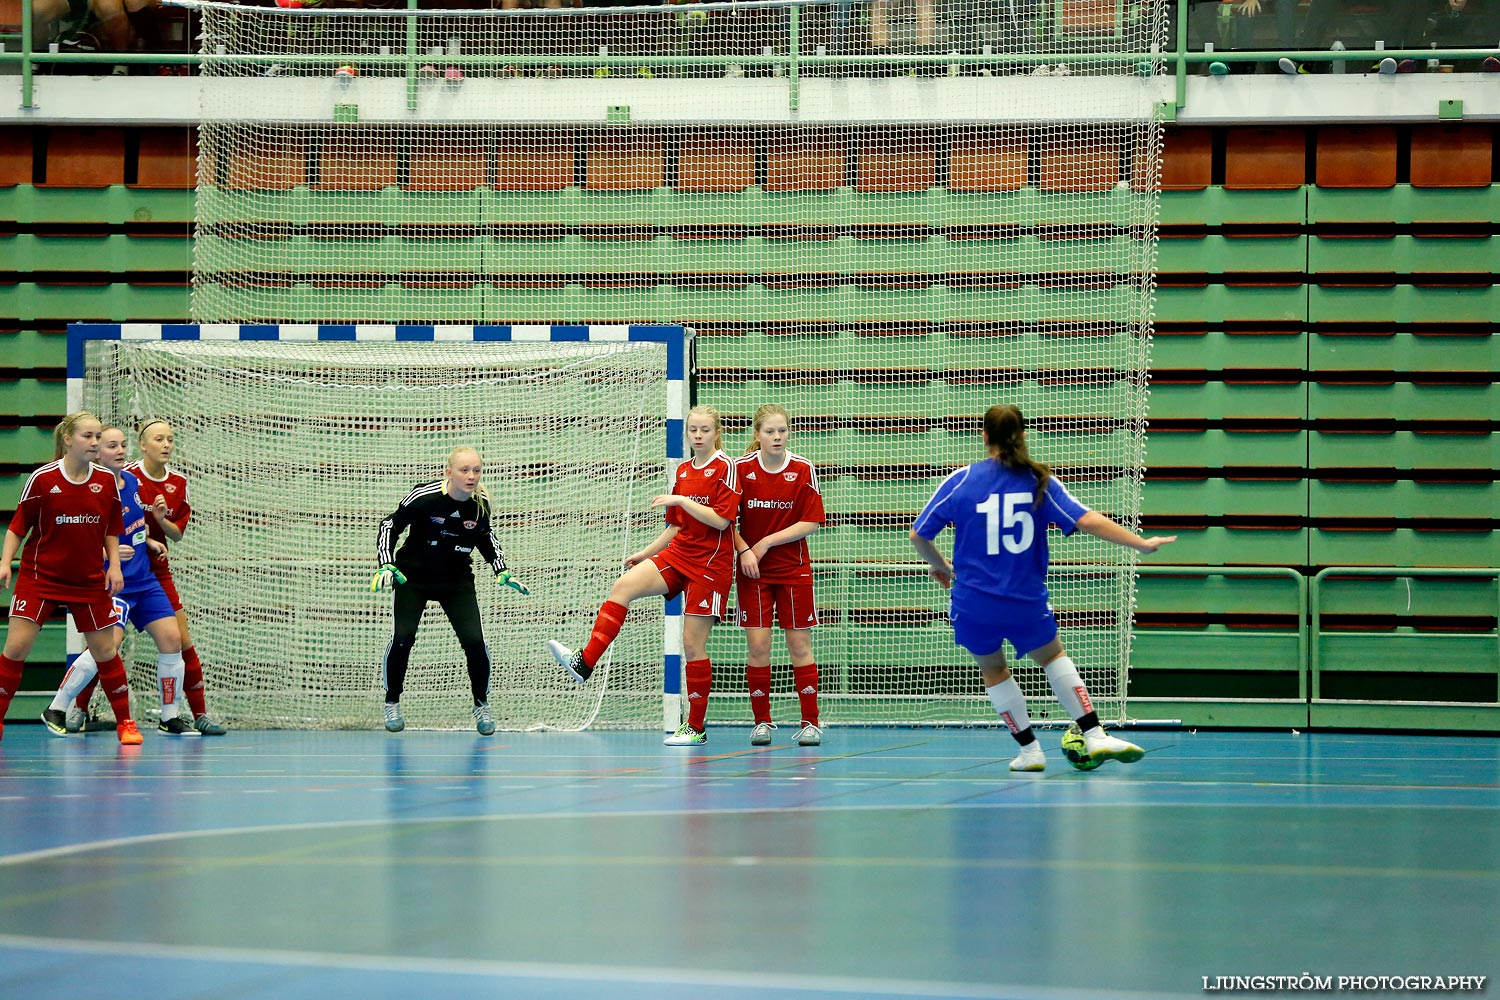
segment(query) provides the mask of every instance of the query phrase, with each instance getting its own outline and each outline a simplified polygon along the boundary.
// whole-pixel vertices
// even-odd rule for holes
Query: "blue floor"
[[[39,726],[9,724],[0,743],[0,997],[44,1000],[100,990],[159,998],[506,997],[1203,997],[1205,976],[1492,975],[1500,969],[1500,741],[1491,738],[1260,733],[1138,732],[1147,759],[1079,774],[1065,764],[1051,732],[1046,773],[1010,775],[1011,739],[997,730],[829,729],[824,747],[748,746],[748,729],[715,728],[706,748],[664,748],[654,733],[503,734],[487,739],[460,732],[234,732],[227,738],[173,741],[148,732],[145,747],[120,748],[110,732],[59,740]]]

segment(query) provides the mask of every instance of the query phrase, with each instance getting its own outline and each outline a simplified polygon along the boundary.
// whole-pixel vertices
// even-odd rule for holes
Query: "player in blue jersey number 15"
[[[1046,585],[1048,565],[1047,527],[1055,523],[1066,535],[1078,530],[1147,555],[1175,540],[1175,536],[1145,538],[1078,502],[1043,464],[1032,459],[1027,448],[1024,416],[1015,405],[993,405],[984,415],[982,437],[990,457],[950,474],[941,484],[913,524],[910,539],[936,581],[952,591],[950,615],[957,643],[975,657],[991,702],[1021,748],[1009,765],[1012,771],[1044,771],[1046,759],[1032,729],[1024,695],[1011,674],[1003,650],[1004,639],[1043,667],[1053,692],[1083,732],[1087,754],[1092,760],[1131,763],[1145,755],[1140,747],[1103,732],[1077,668],[1061,644]],[[932,540],[951,523],[955,532],[952,564],[943,557]]]

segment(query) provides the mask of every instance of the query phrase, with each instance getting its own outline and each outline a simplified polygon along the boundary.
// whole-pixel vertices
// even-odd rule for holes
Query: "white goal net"
[[[497,535],[512,571],[533,590],[530,598],[496,586],[482,560],[475,559],[476,586],[492,661],[491,706],[502,729],[656,726],[662,715],[662,609],[659,602],[636,609],[599,682],[580,687],[563,673],[543,649],[547,637],[584,635],[621,559],[660,530],[645,506],[665,482],[666,347],[654,342],[325,342],[127,339],[88,342],[82,404],[127,431],[143,418],[165,418],[176,428],[174,466],[188,478],[193,515],[186,538],[171,548],[171,566],[205,670],[210,706],[239,725],[282,727],[367,727],[380,722],[381,662],[392,628],[391,595],[370,593],[378,524],[417,483],[440,478],[450,449],[465,444],[480,450]],[[409,726],[472,726],[463,652],[436,603],[421,625],[402,701]],[[155,652],[144,635],[131,646],[133,687],[153,690]]]
[[[1156,109],[1172,95],[1159,56],[1168,4],[1109,0],[941,4],[932,0],[814,1],[512,11],[306,10],[206,3],[194,311],[201,322],[675,323],[698,332],[696,398],[728,415],[735,451],[743,447],[747,418],[761,402],[782,402],[792,414],[792,449],[817,463],[830,521],[811,543],[822,624],[813,638],[830,723],[993,723],[976,670],[952,641],[945,595],[927,580],[905,540],[910,521],[947,471],[982,456],[977,419],[991,403],[1017,402],[1029,418],[1031,448],[1083,502],[1130,525],[1139,521],[1162,132]],[[1054,536],[1052,597],[1069,646],[1104,718],[1122,718],[1134,591],[1133,555],[1091,538]],[[743,639],[733,627],[719,627],[709,649],[716,668],[711,721],[745,720]],[[778,639],[774,656],[778,719],[795,712],[789,664]],[[1018,671],[1038,717],[1059,716],[1040,669]]]

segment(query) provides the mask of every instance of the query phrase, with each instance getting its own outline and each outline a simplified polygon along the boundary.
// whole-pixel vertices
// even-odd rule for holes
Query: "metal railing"
[[[846,9],[851,0],[793,0],[789,3],[744,1],[695,4],[694,11],[741,10],[760,5],[786,8],[785,38],[763,54],[686,55],[635,55],[602,52],[590,55],[528,54],[444,56],[444,63],[460,66],[495,65],[559,65],[583,67],[714,66],[771,67],[786,79],[789,107],[798,110],[802,77],[810,70],[844,67],[1023,67],[1047,64],[1130,63],[1154,65],[1159,58],[1175,74],[1175,99],[1159,113],[1168,119],[1186,105],[1189,68],[1204,64],[1274,62],[1286,56],[1302,63],[1377,62],[1385,58],[1423,60],[1480,60],[1496,54],[1495,48],[1199,51],[1187,49],[1189,3],[1178,3],[1176,45],[1164,52],[935,52],[874,54],[809,51],[803,40],[802,7],[836,5]],[[0,52],[0,63],[20,63],[22,111],[36,109],[34,72],[38,65],[200,65],[202,56],[182,53],[33,52],[32,0],[21,0],[20,52]],[[406,76],[410,103],[414,106],[419,67],[425,56],[417,46],[416,21],[439,12],[418,9],[416,0],[407,0],[408,16],[397,10],[305,11],[308,15],[406,17],[405,52],[378,55],[358,54],[360,64],[399,66]],[[245,61],[287,64],[301,62],[334,66],[353,54],[312,55],[269,54],[234,57]],[[645,10],[681,12],[681,7],[600,8],[598,16]],[[480,12],[446,11],[450,15],[475,16]]]

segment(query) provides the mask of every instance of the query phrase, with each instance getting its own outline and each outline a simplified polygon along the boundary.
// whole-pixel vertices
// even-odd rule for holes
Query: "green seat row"
[[[18,184],[12,187],[0,187],[0,220],[26,225],[38,223],[99,223],[108,225],[181,223],[185,227],[195,219],[195,192],[191,190],[168,190],[136,189],[119,186],[98,189],[46,188]]]
[[[1207,514],[1305,516],[1308,510],[1308,482],[1300,477],[1292,479],[1276,480],[1249,480],[1214,478],[1187,480],[1169,480],[1149,479],[1142,486],[1141,512],[1146,516],[1177,514],[1182,515]]]
[[[1309,391],[1298,375],[1296,381],[1280,382],[1237,382],[1209,381],[1185,383],[1152,382],[1148,413],[1152,419],[1201,419],[1206,418],[1267,419],[1303,419],[1307,413]]]
[[[175,238],[139,237],[117,234],[96,237],[17,235],[0,238],[0,259],[6,260],[6,267],[19,271],[81,271],[117,273],[127,271],[186,271],[192,268],[192,242],[185,234]]]
[[[1124,286],[1100,292],[1030,287],[1018,289],[952,289],[940,286],[917,289],[871,289],[849,286],[781,290],[755,285],[733,290],[650,286],[638,288],[590,287],[576,283],[561,287],[497,288],[482,284],[443,288],[420,288],[388,283],[372,288],[328,288],[311,285],[265,289],[202,285],[199,315],[275,318],[291,313],[312,318],[335,317],[373,322],[493,319],[544,322],[610,321],[657,322],[754,322],[797,323],[944,321],[978,323],[1039,322],[1111,324],[1142,311],[1144,303],[1139,294]],[[8,291],[23,317],[43,314],[45,293],[31,291],[41,286],[22,285],[0,291],[0,309]],[[186,311],[184,293],[181,312],[153,311],[147,315],[180,315]],[[89,314],[124,311],[89,308]]]
[[[0,427],[0,465],[11,464],[25,467],[38,466],[52,460],[54,446],[52,428],[22,426],[18,427]]]
[[[1160,285],[1155,292],[1155,321],[1163,323],[1191,322],[1217,326],[1227,320],[1272,322],[1280,324],[1304,322],[1308,317],[1307,306],[1309,290],[1299,280],[1294,283],[1270,285],[1236,285],[1214,284],[1184,286]]]
[[[731,413],[745,408],[738,400],[785,401],[799,413],[809,416],[875,417],[976,417],[997,402],[1011,402],[1021,407],[1030,419],[1070,416],[1097,416],[1121,412],[1133,405],[1136,391],[1125,381],[1090,387],[1054,385],[1030,381],[1000,385],[953,384],[937,376],[923,382],[902,384],[844,379],[790,388],[783,381],[749,377],[742,380],[704,379],[704,399],[731,402]],[[805,440],[798,447],[812,449]]]
[[[1381,189],[1345,189],[1308,187],[1307,192],[1307,220],[1312,223],[1373,223],[1472,222],[1491,223],[1500,216],[1500,191],[1494,186],[1481,189],[1467,188],[1417,188],[1404,183]]]
[[[287,222],[296,225],[339,221],[421,224],[548,224],[621,226],[740,225],[885,226],[890,225],[1055,226],[1112,224],[1126,229],[1139,223],[1141,195],[1128,191],[1060,193],[1030,189],[991,193],[954,192],[940,186],[917,192],[871,193],[844,187],[819,192],[770,192],[754,186],[736,194],[692,193],[664,187],[641,191],[604,191],[570,187],[554,191],[512,192],[483,188],[454,192],[420,192],[391,187],[372,192],[322,191],[301,187],[286,191],[240,191],[200,188],[204,219]]]
[[[1304,333],[1226,333],[1222,331],[1164,332],[1159,330],[1153,335],[1151,347],[1151,366],[1158,370],[1287,369],[1302,371],[1307,365],[1308,342]]]
[[[1164,225],[1221,226],[1227,224],[1276,224],[1301,225],[1307,218],[1308,193],[1302,188],[1279,190],[1236,190],[1219,187],[1208,187],[1200,190],[1162,191],[1160,199],[1160,222]]]
[[[235,260],[243,269],[258,259],[264,269],[348,273],[438,270],[519,274],[656,273],[756,275],[841,272],[928,275],[969,272],[1033,275],[1057,269],[1060,256],[1057,242],[1028,237],[1011,240],[951,240],[938,235],[919,240],[876,240],[848,237],[814,240],[768,239],[759,235],[736,239],[675,239],[670,236],[644,234],[633,239],[596,239],[572,235],[550,239],[514,239],[471,235],[453,239],[385,237],[337,240],[296,236],[281,240],[228,240],[212,236],[202,236],[200,250],[205,259]],[[1129,274],[1133,263],[1126,237],[1118,236],[1109,241],[1081,243],[1067,250],[1067,270],[1092,274]]]
[[[40,284],[21,282],[13,285],[0,285],[0,316],[13,317],[24,325],[47,319],[73,321],[87,319],[180,321],[189,314],[190,289],[183,285],[152,285],[117,282],[105,284]]]
[[[1421,237],[1399,235],[1371,238],[1328,238],[1314,235],[1309,241],[1306,249],[1308,271],[1315,274],[1332,272],[1417,274],[1430,273],[1469,273],[1492,274],[1500,273],[1500,239],[1488,237]]]
[[[1309,513],[1315,518],[1367,517],[1490,519],[1500,513],[1500,482],[1426,482],[1403,480],[1388,482],[1336,481],[1322,480],[1309,483]]]
[[[1387,336],[1332,336],[1314,331],[1308,344],[1309,356],[1306,367],[1315,372],[1348,370],[1401,372],[1458,371],[1500,372],[1500,337],[1494,334],[1478,335],[1456,335],[1397,333]]]
[[[1146,463],[1148,467],[1184,467],[1188,468],[1261,467],[1300,468],[1307,464],[1308,437],[1304,431],[1227,431],[1215,428],[1200,430],[1164,432],[1148,423],[1146,446]],[[1156,393],[1153,389],[1153,398],[1149,413],[1151,417],[1157,416]]]
[[[62,380],[46,381],[34,379],[18,379],[14,380],[0,380],[0,416],[29,417],[46,414],[61,414],[65,411],[66,399],[66,385]]]
[[[1396,323],[1400,324],[1489,323],[1500,313],[1500,292],[1493,285],[1463,286],[1421,286],[1401,284],[1386,286],[1339,286],[1324,284],[1307,286],[1307,319],[1313,323],[1336,322]]]
[[[1308,269],[1308,242],[1300,235],[1244,238],[1214,234],[1186,237],[1163,235],[1158,244],[1157,270],[1162,274],[1189,273],[1275,272],[1302,273]]]
[[[61,370],[66,367],[66,337],[60,334],[44,333],[31,329],[22,329],[14,332],[0,332],[0,367],[17,369],[23,371],[42,368],[53,368]]]
[[[1429,530],[1419,531],[1405,526],[1381,530],[1349,530],[1322,528],[1310,529],[1309,564],[1329,566],[1398,566],[1491,567],[1500,565],[1500,533],[1481,527],[1470,531]]]
[[[1332,432],[1316,430],[1308,438],[1308,465],[1314,468],[1333,467],[1415,469],[1500,469],[1500,432],[1472,434],[1462,433],[1419,433],[1405,430],[1376,433]]]
[[[1500,420],[1500,383],[1454,384],[1395,382],[1383,384],[1346,384],[1331,382],[1314,382],[1308,384],[1308,416],[1314,419],[1475,420]]]

